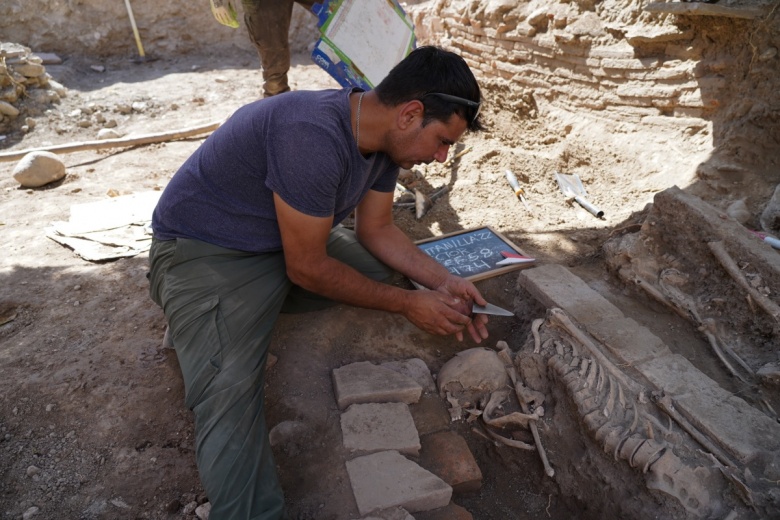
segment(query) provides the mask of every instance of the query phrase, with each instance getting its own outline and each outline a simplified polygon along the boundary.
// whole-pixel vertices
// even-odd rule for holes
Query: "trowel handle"
[[[603,218],[604,212],[594,205],[592,204],[583,197],[578,195],[574,197],[574,200],[589,212],[598,218]]]
[[[524,194],[524,190],[521,188],[517,178],[510,170],[506,170],[505,175],[507,180],[514,191],[516,196],[521,196]]]

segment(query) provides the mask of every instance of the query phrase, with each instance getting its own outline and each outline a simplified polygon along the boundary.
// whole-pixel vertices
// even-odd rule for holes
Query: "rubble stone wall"
[[[647,0],[572,0],[544,1],[492,0],[487,2],[434,0],[410,3],[407,9],[414,20],[419,42],[441,44],[457,50],[484,79],[506,81],[519,91],[531,89],[539,106],[615,122],[688,127],[692,133],[700,130],[702,120],[713,121],[715,143],[730,147],[730,152],[748,161],[762,150],[778,149],[780,129],[766,124],[780,109],[780,102],[771,94],[780,88],[780,55],[780,17],[776,2],[728,0],[720,16],[686,15],[650,12]],[[697,4],[696,9],[711,8],[706,4]],[[739,143],[728,143],[734,137]]]

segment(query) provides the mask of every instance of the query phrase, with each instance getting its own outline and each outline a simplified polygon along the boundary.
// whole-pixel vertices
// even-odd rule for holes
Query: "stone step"
[[[695,367],[686,359],[671,352],[659,338],[633,320],[626,318],[618,308],[592,289],[582,280],[561,265],[545,265],[525,270],[519,275],[518,283],[548,308],[560,308],[593,337],[606,346],[607,353],[615,364],[629,367],[628,373],[652,391],[660,391],[672,397],[675,406],[682,414],[721,448],[744,464],[762,452],[774,453],[780,449],[780,425],[735,395],[725,390]]]

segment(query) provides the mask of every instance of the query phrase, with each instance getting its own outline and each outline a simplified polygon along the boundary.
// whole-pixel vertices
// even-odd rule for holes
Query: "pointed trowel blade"
[[[485,306],[481,306],[475,303],[472,306],[472,312],[475,313],[487,314],[503,316],[515,316],[512,312],[497,306],[489,303]]]

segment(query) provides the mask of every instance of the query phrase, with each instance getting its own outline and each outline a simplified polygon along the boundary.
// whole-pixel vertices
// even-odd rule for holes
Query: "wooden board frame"
[[[506,246],[506,250],[525,256],[527,256],[523,250],[502,234],[490,226],[483,226],[474,228],[452,232],[446,234],[413,242],[418,246],[437,241],[446,241],[454,237],[461,235],[467,235],[481,230],[485,230],[490,232]],[[494,266],[488,270],[474,275],[467,276],[457,275],[473,282],[500,275],[513,271],[531,267],[535,265],[535,261],[526,263],[521,263],[504,266]],[[419,289],[424,288],[422,285],[412,280],[413,285]]]

